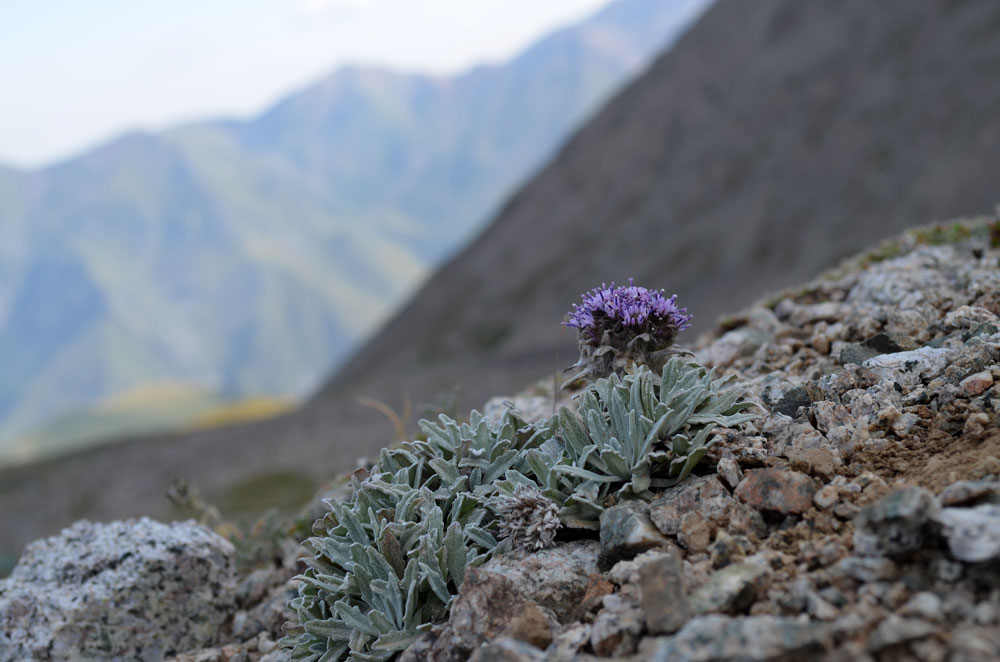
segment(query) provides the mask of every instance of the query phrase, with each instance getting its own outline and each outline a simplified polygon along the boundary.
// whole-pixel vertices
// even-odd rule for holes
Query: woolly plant
[[[496,546],[494,516],[483,505],[493,493],[492,484],[516,462],[520,453],[542,437],[511,411],[494,427],[477,412],[472,412],[470,423],[461,425],[442,415],[439,425],[420,421],[428,440],[404,443],[397,449],[384,449],[372,471],[359,471],[352,477],[353,497],[346,503],[327,501],[330,513],[313,527],[317,535],[305,542],[307,568],[299,577],[299,595],[290,602],[298,621],[281,643],[291,649],[291,659],[313,662],[346,660],[369,661],[388,660],[429,629],[432,623],[444,618],[469,566],[478,566],[487,560]]]
[[[281,643],[291,649],[291,659],[310,662],[389,661],[446,615],[468,569],[483,563],[502,545],[528,551],[551,545],[560,525],[597,530],[601,511],[621,499],[650,499],[654,488],[669,487],[685,479],[719,437],[714,431],[754,417],[744,411],[752,406],[699,365],[674,356],[673,339],[691,318],[670,298],[631,284],[626,288],[600,287],[585,297],[568,324],[580,330],[582,376],[603,376],[580,393],[576,412],[565,406],[551,419],[531,425],[509,410],[495,426],[476,411],[464,425],[442,415],[437,423],[419,422],[427,438],[384,450],[370,471],[359,470],[352,478],[352,496],[345,504],[327,500],[329,514],[313,526],[316,536],[304,542],[307,569],[299,576],[299,595],[290,602],[298,620]]]
[[[577,329],[580,359],[566,370],[580,370],[568,383],[580,378],[595,379],[605,377],[613,373],[622,374],[630,364],[646,365],[657,373],[672,355],[682,351],[674,347],[674,341],[680,331],[690,327],[691,316],[686,314],[686,308],[678,308],[675,295],[666,298],[663,290],[651,290],[634,284],[630,277],[628,286],[603,285],[582,295],[582,304],[574,304],[568,320],[563,324]]]
[[[754,405],[739,398],[737,391],[724,389],[728,379],[716,379],[701,365],[675,357],[664,365],[659,380],[643,365],[622,377],[614,374],[589,386],[580,396],[576,413],[564,405],[545,425],[549,440],[523,453],[523,462],[507,473],[497,488],[511,495],[519,485],[537,485],[548,499],[556,503],[561,521],[569,527],[598,529],[601,511],[619,500],[628,498],[651,499],[652,489],[674,486],[686,478],[711,447],[722,438],[714,431],[720,427],[731,427],[752,419],[756,415],[744,412]]]

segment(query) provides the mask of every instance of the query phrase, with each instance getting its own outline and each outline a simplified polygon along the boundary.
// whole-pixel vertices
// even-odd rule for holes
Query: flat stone
[[[521,591],[525,598],[532,600],[540,606],[551,609],[563,623],[571,620],[588,589],[591,576],[599,573],[598,564],[600,549],[598,541],[575,541],[538,551],[526,556],[503,555],[495,557],[484,565],[483,569],[502,574],[512,581]]]
[[[966,396],[972,397],[980,394],[992,386],[995,381],[990,370],[984,370],[984,371],[973,374],[965,378],[959,383],[959,387]]]
[[[938,626],[923,620],[903,618],[893,614],[885,618],[868,638],[867,649],[871,652],[876,652],[891,646],[932,635],[938,630]]]
[[[924,347],[916,350],[882,355],[864,361],[862,365],[880,379],[901,382],[907,386],[917,386],[921,380],[929,380],[941,373],[947,368],[953,356],[953,351],[947,348],[938,348]]]
[[[508,624],[502,633],[502,636],[519,640],[527,643],[543,651],[552,641],[552,631],[548,618],[534,602],[527,602]]]
[[[664,640],[652,657],[653,662],[725,662],[760,662],[772,660],[810,660],[828,647],[831,637],[829,626],[821,623],[803,622],[795,618],[771,616],[734,617],[712,614],[694,618],[674,636]]]
[[[600,518],[600,551],[602,564],[612,565],[620,560],[631,558],[642,552],[669,544],[669,542],[652,523],[649,514],[649,507],[646,503],[638,501],[628,501],[611,507],[602,512]]]
[[[942,506],[947,507],[961,505],[983,499],[996,497],[1000,496],[1000,481],[959,481],[950,485],[941,492],[938,498]]]
[[[854,548],[856,553],[866,556],[900,556],[918,549],[924,544],[927,522],[938,512],[938,505],[933,495],[925,489],[915,486],[907,486],[890,493],[875,503],[863,508],[855,518]]]
[[[735,614],[744,611],[760,597],[768,586],[770,573],[764,568],[758,565],[747,563],[734,563],[713,573],[690,597],[691,608],[695,614],[703,614],[712,612],[731,613]]]
[[[816,488],[811,478],[803,473],[772,468],[748,470],[735,492],[736,496],[754,508],[786,514],[801,514],[810,508]]]
[[[676,548],[670,547],[661,557],[643,564],[638,570],[638,584],[640,591],[640,605],[644,612],[647,629],[651,634],[671,634],[675,632],[687,622],[691,614],[687,598],[683,563]]]
[[[934,592],[924,591],[914,595],[899,609],[899,613],[903,616],[912,616],[931,621],[940,621],[944,617],[942,600]]]
[[[720,481],[717,475],[709,475],[703,477],[693,478],[678,486],[665,491],[650,503],[650,517],[655,526],[665,535],[677,535],[681,530],[684,515],[698,510],[702,507],[711,505],[713,501],[719,502],[723,509],[732,501],[732,497]]]
[[[56,536],[30,543],[10,576],[0,583],[0,661],[34,660],[41,662],[84,659],[156,659],[213,645],[225,620],[235,611],[235,550],[227,540],[192,521],[166,525],[147,518],[102,524],[80,521]]]
[[[943,508],[934,519],[942,526],[943,532],[948,541],[949,550],[954,558],[967,562],[980,562],[1000,557],[1000,505],[990,503],[968,508]]]
[[[527,602],[519,584],[505,575],[482,568],[468,568],[458,595],[452,605],[449,622],[450,632],[449,643],[452,648],[469,651],[494,638],[507,628],[525,606]]]
[[[837,562],[833,568],[834,575],[847,576],[861,582],[868,583],[883,580],[895,580],[899,574],[899,567],[891,559],[870,557],[848,556]]]

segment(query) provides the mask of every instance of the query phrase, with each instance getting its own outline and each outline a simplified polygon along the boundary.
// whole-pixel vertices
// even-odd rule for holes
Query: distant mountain
[[[34,172],[0,171],[0,460],[13,452],[11,441],[20,436],[19,457],[31,457],[39,445],[23,435],[54,416],[86,410],[158,385],[188,385],[155,391],[183,393],[184,411],[194,390],[222,400],[256,396],[300,396],[310,391],[401,303],[436,265],[475,234],[501,199],[552,153],[565,136],[689,23],[705,0],[620,0],[579,25],[553,33],[505,65],[478,68],[450,79],[357,68],[342,69],[248,121],[206,121],[157,134],[133,133],[72,160]],[[45,447],[71,443],[75,426],[48,426]],[[148,429],[135,415],[119,434]],[[69,436],[52,440],[53,429]]]

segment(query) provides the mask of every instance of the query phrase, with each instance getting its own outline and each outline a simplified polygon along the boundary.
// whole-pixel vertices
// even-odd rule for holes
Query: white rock
[[[946,348],[923,347],[916,350],[879,355],[865,361],[862,365],[882,380],[898,381],[905,386],[917,386],[920,380],[930,379],[944,371],[952,357],[953,351]]]
[[[75,660],[161,660],[167,655],[212,645],[222,625],[233,609],[235,588],[234,549],[228,541],[192,521],[168,525],[145,518],[101,524],[81,520],[57,536],[30,543],[10,577],[0,583],[0,662]]]
[[[967,562],[978,562],[1000,557],[1000,504],[984,504],[970,508],[942,508],[935,518],[942,526],[952,554],[956,559]]]

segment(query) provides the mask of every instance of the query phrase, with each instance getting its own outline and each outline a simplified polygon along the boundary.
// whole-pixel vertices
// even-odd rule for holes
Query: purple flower
[[[678,332],[690,327],[691,315],[686,314],[687,309],[676,306],[676,295],[666,298],[663,292],[635,285],[631,277],[628,286],[616,287],[614,283],[609,286],[603,284],[582,296],[582,304],[574,304],[565,325],[578,329],[581,343],[593,346],[605,344],[622,347],[638,336],[647,334],[652,345],[670,346]]]

